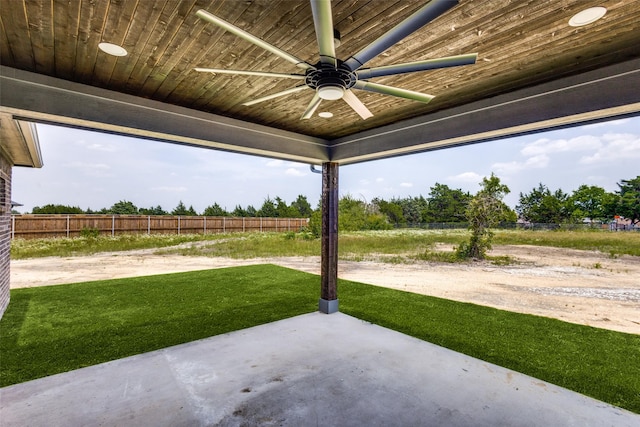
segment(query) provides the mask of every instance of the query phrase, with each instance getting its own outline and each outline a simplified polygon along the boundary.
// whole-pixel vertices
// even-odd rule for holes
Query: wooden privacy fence
[[[98,233],[103,235],[136,234],[197,234],[239,232],[274,232],[297,231],[308,225],[308,219],[302,218],[226,217],[180,216],[108,215],[13,215],[11,223],[11,238],[73,237],[86,233]]]

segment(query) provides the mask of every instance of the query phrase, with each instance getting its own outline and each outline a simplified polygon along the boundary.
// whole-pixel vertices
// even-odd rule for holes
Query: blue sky
[[[14,168],[12,200],[23,204],[19,212],[30,212],[33,207],[54,203],[94,209],[109,207],[120,200],[129,200],[139,207],[161,206],[169,212],[182,201],[200,213],[208,206],[217,203],[230,211],[237,205],[260,207],[266,197],[280,197],[289,203],[302,193],[315,208],[321,194],[321,175],[310,172],[309,165],[291,162],[58,127],[38,125],[44,167],[40,169]],[[520,192],[527,193],[541,182],[552,190],[560,188],[569,193],[582,184],[599,186],[614,192],[620,179],[632,179],[640,174],[640,117],[554,131],[340,167],[340,193],[369,201],[376,196],[388,200],[393,197],[426,196],[435,182],[475,193],[482,178],[494,172],[512,190],[504,202],[515,208]]]

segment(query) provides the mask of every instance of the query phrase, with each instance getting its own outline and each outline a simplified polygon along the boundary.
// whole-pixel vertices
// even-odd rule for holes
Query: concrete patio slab
[[[556,386],[339,313],[328,315],[312,313],[261,326],[123,359],[0,389],[0,419],[3,426],[308,426],[639,426],[640,416]]]

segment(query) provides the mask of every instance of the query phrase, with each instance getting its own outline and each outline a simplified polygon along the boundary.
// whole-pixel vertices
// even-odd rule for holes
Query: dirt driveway
[[[522,245],[524,246],[496,246],[491,255],[508,255],[518,261],[514,265],[498,266],[482,262],[467,264],[449,264],[426,262],[411,264],[389,264],[372,261],[361,262],[341,261],[339,265],[339,277],[345,279],[519,312],[551,317],[571,322],[636,334],[640,334],[640,257],[622,256],[616,258],[597,252]],[[264,263],[269,263],[320,274],[320,257],[295,257],[241,260],[236,259],[154,254],[155,249],[113,253],[105,253],[93,256],[61,258],[56,257],[11,261],[11,287],[16,288],[145,275]]]

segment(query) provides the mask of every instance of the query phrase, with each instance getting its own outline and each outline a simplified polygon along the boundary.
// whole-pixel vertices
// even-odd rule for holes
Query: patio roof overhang
[[[9,144],[21,139],[31,157],[16,164],[42,165],[35,142],[37,137],[29,123],[47,123],[114,133],[167,142],[316,164],[335,162],[342,165],[480,142],[522,134],[640,114],[640,90],[629,90],[640,84],[640,58],[606,67],[430,114],[331,140],[283,130],[134,96],[2,66],[0,70],[0,117],[4,122],[15,121],[15,130],[4,138]]]

